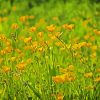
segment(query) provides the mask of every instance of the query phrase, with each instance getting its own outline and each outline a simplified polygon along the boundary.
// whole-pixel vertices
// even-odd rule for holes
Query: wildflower
[[[69,65],[67,69],[69,71],[73,71],[74,69],[74,65]]]
[[[60,93],[58,94],[57,95],[57,99],[55,100],[63,100],[64,96],[64,95]]]
[[[75,25],[74,27],[74,24],[71,24],[67,25],[69,24],[65,24],[64,23],[63,28],[70,30],[74,29]]]
[[[62,47],[63,46],[62,42],[56,42],[55,45],[58,46]]]
[[[11,57],[10,61],[11,60],[13,63],[16,59],[16,57]]]
[[[92,45],[92,43],[86,43],[86,47],[91,47]]]
[[[3,66],[2,69],[4,73],[8,73],[10,71],[10,67],[6,66]]]
[[[12,51],[12,47],[6,47],[5,50],[6,53],[11,53]]]
[[[20,62],[22,63],[16,65],[19,71],[20,70],[24,70],[26,65],[24,62]]]
[[[1,55],[5,55],[6,53],[6,51],[5,50],[1,50],[0,53]]]
[[[90,36],[90,33],[89,33],[85,35],[84,38],[86,40],[88,40]]]
[[[22,16],[19,18],[20,22],[25,22],[26,20],[26,16]]]
[[[79,46],[79,48],[84,47],[85,47],[87,43],[86,42],[82,42],[78,44]]]
[[[93,73],[91,72],[87,73],[86,74],[85,72],[84,77],[89,78],[93,76]]]
[[[94,80],[94,82],[100,82],[100,77],[96,77]]]
[[[37,40],[36,42],[35,40],[33,43],[32,41],[32,46],[35,48],[37,48],[38,44]]]
[[[91,57],[92,58],[96,58],[97,56],[96,52],[94,52],[90,55]]]
[[[72,46],[72,50],[78,50],[79,49],[79,45],[77,44],[73,44]]]
[[[100,35],[100,31],[96,29],[94,30],[93,30],[96,35]]]
[[[20,54],[21,53],[23,52],[21,50],[17,48],[18,49],[15,49],[16,52]]]
[[[94,45],[91,47],[92,51],[96,51],[97,49],[97,45]]]
[[[28,43],[32,41],[32,37],[29,37],[24,39],[24,43]]]
[[[51,34],[48,34],[48,37],[53,40],[56,40],[56,36]]]
[[[95,39],[94,35],[93,37],[92,35],[90,38],[91,41],[94,41]]]
[[[54,32],[55,30],[55,26],[53,25],[49,25],[51,26],[47,26],[47,30],[50,32]]]
[[[39,52],[43,52],[44,49],[41,47],[39,48],[38,49]]]
[[[55,83],[61,83],[65,82],[66,76],[67,75],[60,75],[56,76],[53,76],[52,79]]]
[[[42,38],[43,36],[43,32],[38,32],[38,37]]]
[[[11,28],[15,30],[19,28],[17,27],[19,27],[17,23],[13,23],[11,26]]]
[[[29,31],[31,32],[35,32],[36,31],[36,27],[32,26],[33,27],[30,27]]]

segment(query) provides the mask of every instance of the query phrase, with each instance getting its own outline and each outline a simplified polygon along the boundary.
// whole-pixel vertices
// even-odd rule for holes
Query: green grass
[[[40,4],[39,6],[34,5],[34,7],[30,9],[27,5],[28,1],[20,2],[15,2],[13,6],[13,11],[9,1],[2,1],[0,8],[0,100],[81,100],[79,99],[86,100],[99,100],[100,96],[99,97],[100,91],[99,93],[100,85],[99,86],[100,78],[100,37],[99,39],[100,33],[100,17],[99,19],[100,13],[100,3],[90,3],[86,1],[79,3],[75,1],[70,1],[65,3],[61,2],[54,3],[53,1]],[[20,21],[20,17],[25,16],[25,22]],[[52,30],[52,27],[55,28],[53,32],[48,31],[47,26]],[[32,26],[36,28],[36,30],[32,32],[31,31]],[[71,29],[67,28],[70,27],[73,25],[75,26]],[[35,18],[30,18],[31,14]],[[42,31],[42,35],[38,33]],[[12,11],[9,13],[10,9]],[[50,25],[55,25],[51,27]],[[57,36],[57,31],[59,33]],[[65,24],[69,25],[68,27]],[[16,8],[14,11],[14,7]],[[69,79],[72,78],[72,80]]]

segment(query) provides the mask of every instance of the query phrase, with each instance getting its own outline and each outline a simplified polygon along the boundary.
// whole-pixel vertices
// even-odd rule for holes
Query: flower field
[[[22,0],[24,1],[18,0],[0,0],[0,100],[100,100],[100,2],[95,2],[87,0],[57,0],[39,0]]]

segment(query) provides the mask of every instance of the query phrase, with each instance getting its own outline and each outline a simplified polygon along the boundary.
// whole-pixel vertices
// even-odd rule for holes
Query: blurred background
[[[95,22],[98,22],[100,18],[100,0],[0,0],[0,19],[2,19],[3,16],[5,18],[3,18],[4,20],[8,19],[13,22],[18,22],[17,19],[19,19],[20,16],[24,16],[31,15],[35,16],[35,19],[33,21],[34,23],[38,21],[40,18],[44,19],[50,24],[60,24],[68,22],[68,23],[72,23],[71,21],[72,19],[75,20],[75,18],[81,18],[83,20],[90,19],[90,18],[94,19]],[[53,20],[57,20],[58,17],[59,21],[59,22],[51,21],[53,18]],[[1,22],[2,20],[0,21]]]

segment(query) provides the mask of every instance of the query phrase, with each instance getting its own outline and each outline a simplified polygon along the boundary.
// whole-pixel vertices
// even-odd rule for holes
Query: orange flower
[[[57,93],[57,99],[55,100],[63,100],[64,96],[64,95],[59,93],[58,95]]]
[[[43,36],[43,32],[38,32],[38,35],[41,39]]]
[[[29,31],[31,32],[35,32],[36,31],[36,27],[32,26],[33,27],[30,27]]]
[[[56,76],[53,76],[52,79],[55,83],[61,83],[65,82],[66,76],[64,75],[60,75]]]
[[[17,23],[13,23],[11,26],[11,28],[15,30],[19,28],[17,27],[19,27]]]
[[[20,62],[22,63],[16,65],[19,71],[20,70],[24,70],[26,65],[24,62]]]
[[[54,32],[55,30],[55,26],[53,25],[49,25],[51,26],[47,26],[47,30],[50,32]]]
[[[20,22],[25,22],[26,20],[26,16],[22,16],[19,18]]]
[[[29,38],[25,38],[24,41],[26,43],[28,43],[32,41],[32,37],[27,37]]]
[[[3,66],[2,70],[3,68],[3,72],[8,73],[10,71],[10,67],[6,66]]]
[[[74,29],[75,25],[74,27],[74,24],[71,24],[67,25],[69,24],[65,24],[64,23],[63,28],[70,30]]]
[[[100,31],[96,29],[93,30],[95,34],[100,35]]]

